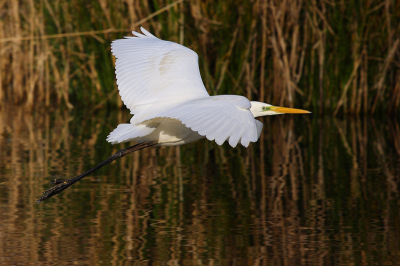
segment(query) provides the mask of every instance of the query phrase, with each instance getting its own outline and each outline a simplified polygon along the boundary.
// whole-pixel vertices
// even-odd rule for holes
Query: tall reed
[[[101,107],[105,105],[121,105],[116,89],[110,45],[111,41],[143,26],[161,38],[185,44],[199,53],[202,76],[205,84],[211,94],[236,93],[278,105],[299,106],[313,110],[357,114],[382,112],[397,113],[400,100],[400,2],[387,0],[365,1],[266,0],[257,0],[240,3],[230,0],[217,3],[213,1],[177,1],[99,0],[82,4],[79,0],[63,1],[6,0],[1,2],[2,18],[0,22],[0,102],[11,102],[31,108],[38,106],[64,105],[70,108],[89,104]]]

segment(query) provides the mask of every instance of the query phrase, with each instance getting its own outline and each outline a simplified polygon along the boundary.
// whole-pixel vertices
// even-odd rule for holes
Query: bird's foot
[[[43,192],[43,195],[38,199],[36,203],[38,204],[43,201],[55,195],[60,193],[67,188],[73,184],[74,183],[70,181],[72,180],[62,179],[53,179],[51,182],[54,186],[47,190]]]

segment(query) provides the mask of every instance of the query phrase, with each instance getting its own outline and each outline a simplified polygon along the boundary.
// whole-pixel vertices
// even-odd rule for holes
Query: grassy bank
[[[10,102],[28,107],[62,105],[70,107],[88,105],[99,108],[109,105],[121,105],[115,83],[113,60],[110,50],[111,41],[143,26],[161,38],[182,43],[199,53],[200,67],[205,85],[211,94],[239,94],[278,105],[297,106],[314,111],[324,110],[335,113],[350,113],[355,114],[384,112],[397,113],[400,100],[400,1],[328,1],[302,0],[289,1],[257,0],[239,4],[235,1],[169,1],[101,0],[84,3],[77,0],[63,1],[5,0],[0,5],[0,102]]]

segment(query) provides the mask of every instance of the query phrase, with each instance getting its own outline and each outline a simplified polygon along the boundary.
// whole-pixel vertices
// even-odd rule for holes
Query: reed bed
[[[384,112],[395,113],[399,110],[400,94],[400,2],[387,0],[375,1],[258,0],[239,3],[233,0],[220,2],[210,1],[175,1],[103,0],[84,2],[76,0],[64,1],[3,0],[0,4],[1,15],[0,24],[0,101],[23,105],[30,109],[34,107],[65,106],[69,108],[88,105],[97,107],[122,105],[117,93],[110,47],[111,41],[143,26],[161,38],[185,44],[199,53],[201,70],[204,82],[211,94],[240,94],[277,105],[301,106],[312,111],[355,114]]]

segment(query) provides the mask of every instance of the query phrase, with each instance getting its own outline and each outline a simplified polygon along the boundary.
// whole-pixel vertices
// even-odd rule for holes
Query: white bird
[[[198,62],[198,56],[195,52],[188,48],[176,43],[159,39],[141,27],[143,33],[131,32],[137,37],[127,37],[112,42],[112,52],[116,59],[116,75],[118,87],[122,100],[133,116],[129,123],[121,124],[109,134],[107,141],[113,144],[134,141],[139,143],[131,147],[121,150],[97,166],[83,174],[72,179],[66,180],[56,179],[52,181],[55,186],[44,192],[38,203],[62,191],[87,175],[114,160],[134,151],[151,146],[174,146],[181,145],[205,138],[221,145],[227,140],[233,148],[240,142],[245,148],[252,142],[256,142],[260,136],[263,124],[254,117],[287,113],[311,113],[304,110],[273,106],[269,104],[250,100],[242,96],[228,95],[210,96],[205,88],[201,78]]]

